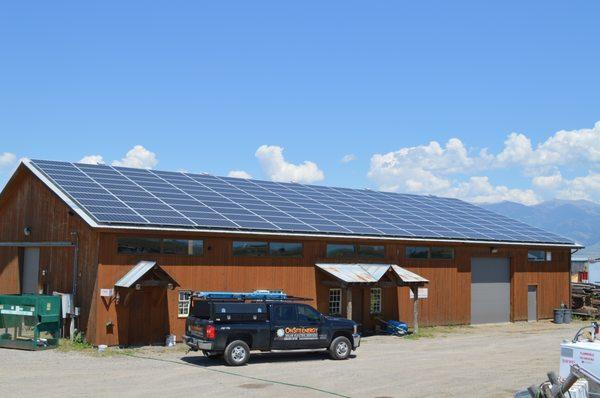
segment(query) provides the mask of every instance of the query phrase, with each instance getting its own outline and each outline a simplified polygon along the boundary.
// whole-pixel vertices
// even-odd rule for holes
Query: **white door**
[[[22,281],[22,294],[38,294],[38,284],[39,262],[39,248],[25,248],[24,251],[23,272]]]

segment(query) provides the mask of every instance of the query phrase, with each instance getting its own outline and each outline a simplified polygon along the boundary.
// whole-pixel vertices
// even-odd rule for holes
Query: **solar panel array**
[[[99,224],[114,225],[129,225],[199,229],[213,228],[218,229],[336,234],[468,240],[561,243],[572,243],[567,239],[456,199],[309,185],[252,180],[197,174],[40,160],[30,162]]]

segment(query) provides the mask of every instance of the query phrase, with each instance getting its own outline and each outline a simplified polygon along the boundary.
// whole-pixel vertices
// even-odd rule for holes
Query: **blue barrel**
[[[554,309],[554,323],[559,324],[563,324],[564,322],[564,314],[565,312],[563,308],[557,308],[559,309]]]
[[[566,325],[567,324],[571,323],[572,319],[572,310],[567,308],[566,308],[564,309],[563,310],[563,321]]]

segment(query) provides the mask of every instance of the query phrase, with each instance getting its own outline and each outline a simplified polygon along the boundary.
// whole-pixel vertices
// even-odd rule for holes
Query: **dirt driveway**
[[[172,349],[153,347],[130,350],[112,350],[104,355],[86,351],[58,351],[29,352],[13,350],[0,350],[0,388],[7,396],[82,397],[166,397],[189,396],[232,397],[275,397],[288,396],[301,397],[324,396],[379,397],[451,396],[472,397],[512,397],[517,389],[542,381],[547,370],[558,370],[559,346],[562,339],[572,337],[577,329],[586,324],[556,325],[547,322],[452,328],[436,328],[423,331],[428,337],[410,339],[382,336],[365,338],[355,356],[347,361],[331,361],[324,353],[292,354],[255,354],[247,366],[236,368],[226,367],[219,361],[209,360],[197,353],[186,353],[182,346]]]

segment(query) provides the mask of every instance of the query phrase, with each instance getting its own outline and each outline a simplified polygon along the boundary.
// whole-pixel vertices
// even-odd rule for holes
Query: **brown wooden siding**
[[[96,279],[98,236],[79,216],[75,215],[61,199],[50,190],[26,168],[21,167],[7,187],[0,201],[0,241],[39,242],[73,241],[74,237],[71,233],[76,231],[79,241],[78,269],[79,273],[77,305],[81,307],[80,327],[85,330],[91,318],[89,313]],[[72,277],[74,248],[58,248],[42,247],[40,253],[39,289],[50,294],[55,291],[70,293],[72,289]],[[19,257],[23,249],[8,247],[0,247],[0,293],[20,293],[20,274]],[[31,228],[31,236],[25,236],[23,229],[27,226]]]
[[[301,240],[304,244],[304,256],[299,258],[253,257],[234,257],[231,249],[233,240],[251,239],[265,241],[299,241],[294,238],[285,239],[250,236],[244,237],[219,236],[202,234],[109,232],[102,234],[100,240],[100,255],[99,288],[109,288],[135,264],[141,260],[156,260],[180,285],[167,294],[170,331],[180,337],[183,333],[185,319],[177,316],[177,290],[216,290],[245,291],[257,289],[283,289],[287,293],[295,296],[308,297],[321,312],[328,313],[328,291],[331,286],[322,284],[320,280],[331,280],[323,272],[314,270],[316,262],[370,262],[395,263],[428,279],[429,296],[420,303],[420,323],[425,326],[430,325],[470,324],[471,257],[507,257],[511,260],[512,298],[512,320],[527,320],[527,284],[538,284],[539,318],[551,318],[553,308],[563,303],[568,304],[569,249],[551,249],[553,257],[550,263],[528,262],[526,247],[498,246],[498,252],[492,255],[490,246],[454,244],[455,258],[451,260],[404,259],[405,247],[414,244],[406,242],[361,242],[367,244],[381,244],[386,246],[386,259],[329,259],[325,257],[327,239]],[[138,236],[175,236],[198,239],[205,238],[205,255],[201,257],[162,255],[119,255],[116,250],[116,237],[131,234]],[[412,302],[409,298],[408,287],[383,289],[383,319],[398,319],[412,323]],[[107,335],[103,342],[116,345],[119,334],[106,335],[105,329],[106,322],[113,323],[117,315],[115,308],[103,309],[99,305],[97,336]],[[353,298],[362,295],[363,323],[366,328],[374,328],[376,324],[375,317],[368,315],[369,303],[369,289],[353,289]],[[347,295],[343,289],[343,302]],[[343,304],[343,317],[346,312]]]

